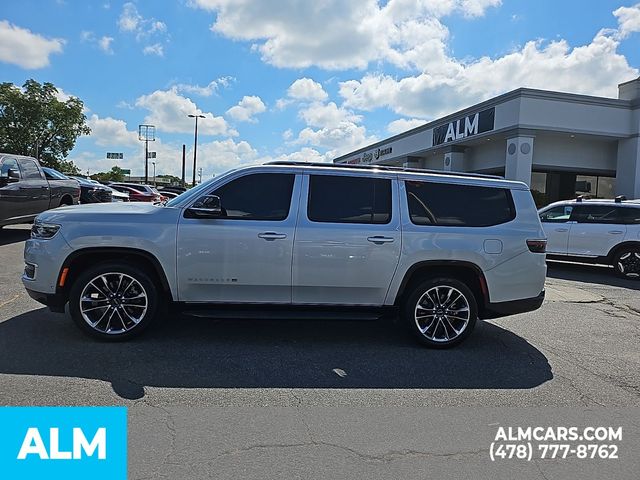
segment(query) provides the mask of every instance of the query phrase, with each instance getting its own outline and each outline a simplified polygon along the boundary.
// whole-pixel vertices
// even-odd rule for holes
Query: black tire
[[[616,275],[622,278],[633,280],[640,280],[640,246],[627,246],[621,248],[615,253],[612,264]]]
[[[61,198],[61,200],[59,206],[69,206],[73,205],[73,200],[71,197],[65,196]]]
[[[152,324],[163,310],[163,301],[157,285],[147,271],[134,265],[116,261],[109,261],[97,265],[86,270],[75,279],[71,288],[69,298],[69,311],[74,322],[84,333],[94,338],[107,341],[120,341],[127,340],[139,335]],[[97,320],[100,315],[111,315],[111,318],[102,318],[94,328],[88,320]],[[84,291],[85,298],[92,298],[82,302],[84,313],[81,309],[81,297]],[[105,283],[102,279],[106,279],[106,284],[111,286],[107,291]],[[100,299],[108,296],[112,297],[106,301]],[[116,288],[117,279],[121,279]]]
[[[471,333],[475,326],[478,314],[477,302],[473,293],[465,283],[453,278],[438,277],[425,280],[415,287],[408,296],[403,306],[403,317],[408,328],[419,342],[431,348],[450,348],[464,341]],[[436,303],[437,295],[440,301]]]

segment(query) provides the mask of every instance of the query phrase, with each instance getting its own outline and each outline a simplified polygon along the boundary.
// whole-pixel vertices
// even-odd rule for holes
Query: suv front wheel
[[[160,309],[158,308],[160,299],[157,288],[147,273],[143,270],[121,262],[107,262],[88,269],[77,278],[71,288],[69,302],[72,319],[81,330],[89,335],[103,340],[114,341],[128,339],[141,333],[153,321]]]
[[[640,246],[628,246],[620,249],[615,255],[613,263],[613,266],[617,275],[624,278],[639,280],[640,278]]]
[[[420,342],[432,348],[447,348],[460,343],[471,333],[475,325],[477,317],[477,303],[473,294],[466,284],[456,279],[450,278],[433,278],[420,283],[410,294],[404,306],[404,314],[408,327]]]

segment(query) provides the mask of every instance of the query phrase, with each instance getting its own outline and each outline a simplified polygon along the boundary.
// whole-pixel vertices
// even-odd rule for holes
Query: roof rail
[[[372,164],[368,165],[356,164],[343,164],[312,162],[290,161],[272,161],[264,163],[267,165],[301,166],[312,167],[337,168],[344,168],[368,170],[378,170],[396,172],[419,173],[424,173],[442,175],[447,175],[465,177],[473,177],[493,179],[504,179],[504,177],[493,175],[465,172],[446,171],[442,170],[424,169],[410,168],[394,166],[380,165]]]
[[[576,198],[576,202],[581,202],[584,200],[589,200],[592,198],[591,195],[585,194],[584,195],[580,195]]]
[[[622,203],[622,202],[627,200],[627,197],[624,195],[618,195],[620,196],[616,196],[614,200],[616,204],[617,203]]]

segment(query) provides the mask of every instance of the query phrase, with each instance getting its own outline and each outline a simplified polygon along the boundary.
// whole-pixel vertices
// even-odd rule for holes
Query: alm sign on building
[[[433,129],[433,140],[432,145],[435,146],[493,130],[495,117],[495,108],[492,108],[466,116],[466,117],[454,120],[446,124],[441,125]]]

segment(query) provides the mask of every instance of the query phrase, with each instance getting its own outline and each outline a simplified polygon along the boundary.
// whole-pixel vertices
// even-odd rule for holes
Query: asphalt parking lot
[[[458,348],[442,351],[421,348],[393,322],[215,321],[173,317],[137,341],[115,344],[98,343],[83,336],[63,314],[53,314],[28,297],[20,283],[23,244],[30,230],[23,226],[0,229],[0,403],[6,405],[123,405],[129,407],[130,429],[130,450],[130,478],[231,478],[240,474],[245,478],[291,477],[324,478],[355,471],[371,478],[419,478],[427,460],[431,471],[440,472],[455,459],[461,472],[475,472],[474,477],[510,478],[516,470],[485,471],[486,446],[475,450],[453,441],[475,421],[487,425],[482,415],[502,421],[498,412],[531,412],[532,418],[545,412],[560,418],[573,412],[636,412],[630,428],[637,428],[640,399],[640,282],[616,279],[605,267],[550,264],[546,302],[539,311],[479,324],[472,336]],[[562,478],[562,466],[538,464],[517,472],[521,478]],[[450,433],[435,440],[426,434],[436,424]],[[608,467],[609,478],[623,478],[628,469],[639,465],[621,467],[620,477]]]

